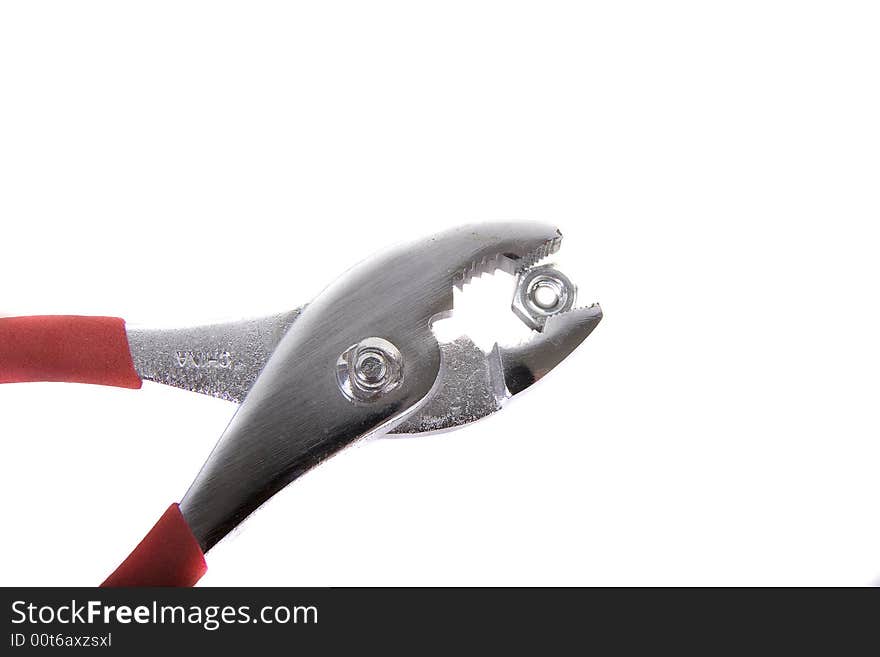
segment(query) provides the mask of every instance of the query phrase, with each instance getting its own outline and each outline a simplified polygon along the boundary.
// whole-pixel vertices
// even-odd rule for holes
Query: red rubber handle
[[[47,381],[100,384],[128,388],[141,388],[141,380],[134,368],[123,319],[110,317],[53,316],[0,318],[0,383]]]
[[[178,504],[172,504],[141,542],[113,573],[102,583],[101,587],[144,587],[148,586],[185,587],[193,586],[207,571],[204,555],[198,542],[180,511]]]

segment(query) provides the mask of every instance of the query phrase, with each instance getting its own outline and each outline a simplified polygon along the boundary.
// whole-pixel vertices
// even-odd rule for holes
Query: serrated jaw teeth
[[[558,229],[556,236],[544,242],[537,248],[521,256],[511,253],[498,253],[492,256],[487,256],[471,262],[455,277],[454,285],[461,289],[474,279],[486,274],[493,274],[499,270],[512,274],[520,273],[528,269],[541,260],[558,251],[561,246],[562,236]]]

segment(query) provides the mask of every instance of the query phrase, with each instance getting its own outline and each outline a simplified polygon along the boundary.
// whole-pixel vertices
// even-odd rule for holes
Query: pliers
[[[603,317],[599,304],[575,308],[576,286],[553,265],[536,264],[560,248],[561,232],[543,223],[504,222],[463,226],[385,251],[350,269],[305,306],[269,317],[181,329],[128,329],[120,318],[68,316],[0,318],[0,382],[68,381],[138,388],[145,379],[239,403],[236,413],[179,504],[172,504],[131,554],[104,582],[105,586],[192,586],[206,571],[204,554],[275,493],[336,452],[360,439],[388,434],[414,435],[453,429],[489,415],[550,371],[589,335]],[[431,323],[453,312],[453,286],[460,287],[478,275],[498,270],[517,276],[512,309],[534,332],[527,342],[513,346],[495,345],[487,354],[466,336],[439,342]]]

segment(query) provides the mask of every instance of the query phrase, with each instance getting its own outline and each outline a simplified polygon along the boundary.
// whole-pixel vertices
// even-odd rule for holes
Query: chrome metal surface
[[[142,379],[152,381],[235,402],[242,401],[278,343],[301,312],[301,307],[291,311],[265,317],[185,328],[159,329],[127,327],[128,342],[136,371]]]
[[[440,344],[442,367],[434,394],[402,422],[388,431],[388,435],[413,436],[450,430],[485,417],[499,410],[511,395],[524,389],[547,372],[586,337],[602,316],[598,307],[569,311],[575,313],[550,326],[553,330],[546,337],[535,336],[527,344],[514,347],[497,347],[487,354],[465,336]],[[181,329],[156,329],[128,328],[128,334],[135,366],[142,378],[239,403],[244,399],[283,334],[293,324],[301,309],[261,318]],[[539,266],[519,272],[514,300],[527,288],[530,272],[546,273],[549,266]],[[576,301],[576,287],[560,272],[551,266],[552,275],[567,282],[568,295],[565,306],[570,308]],[[557,352],[554,340],[566,346]],[[525,310],[516,313],[522,318]],[[543,328],[543,322],[535,328]]]
[[[255,509],[284,486],[337,451],[359,439],[388,432],[411,416],[445,380],[437,375],[441,372],[441,349],[431,330],[431,322],[452,310],[452,287],[479,273],[499,269],[512,273],[527,267],[558,248],[560,235],[554,227],[536,223],[501,223],[466,226],[390,250],[353,268],[303,309],[272,352],[217,445],[181,502],[181,511],[205,551],[210,548]],[[378,336],[396,345],[407,368],[401,384],[370,404],[354,405],[339,393],[335,369],[339,355],[367,336]]]
[[[534,333],[530,341],[511,347],[497,347],[503,373],[505,388],[511,396],[524,390],[544,376],[573,351],[580,343],[584,341],[600,322],[603,315],[598,303],[585,308],[577,308],[548,317],[540,333]]]
[[[501,409],[506,401],[542,378],[585,340],[602,319],[602,311],[597,303],[589,307],[565,310],[545,318],[541,332],[533,332],[531,338],[522,344],[511,346],[494,346],[487,354],[466,337],[460,337],[452,342],[441,344],[443,367],[438,385],[431,397],[421,408],[393,430],[393,434],[413,435],[446,431],[483,418]],[[574,286],[571,287],[570,306],[574,301]]]
[[[451,342],[441,344],[443,366],[436,389],[427,402],[407,419],[396,427],[389,435],[413,435],[446,431],[480,419],[500,409],[508,396],[505,386],[501,362],[495,350],[488,354],[477,346],[465,335]]]

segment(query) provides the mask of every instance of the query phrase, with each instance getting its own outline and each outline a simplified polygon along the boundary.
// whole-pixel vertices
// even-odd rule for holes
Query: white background
[[[205,585],[870,584],[880,582],[880,462],[877,223],[880,218],[880,13],[872,2],[699,2],[175,3],[7,2],[0,12],[0,314],[74,313],[120,315],[133,324],[179,324],[282,310],[306,301],[355,261],[394,242],[467,221],[538,219],[558,224],[567,237],[558,262],[580,286],[581,302],[601,301],[606,318],[587,342],[549,377],[491,419],[452,433],[418,439],[375,441],[346,451],[286,489],[210,553]],[[235,409],[222,401],[148,383],[139,391],[59,384],[0,386],[0,494],[4,497],[1,584],[86,585],[100,582],[189,483]],[[481,280],[459,298],[459,320],[484,336],[521,330],[506,309],[512,281],[501,274]],[[501,320],[488,329],[476,307],[489,306]]]

